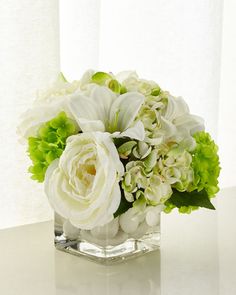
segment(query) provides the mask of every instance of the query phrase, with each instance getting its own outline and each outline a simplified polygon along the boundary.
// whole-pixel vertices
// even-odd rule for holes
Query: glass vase
[[[111,264],[116,263],[145,254],[146,253],[159,249],[160,245],[160,213],[159,213],[155,226],[148,226],[145,220],[139,223],[136,228],[128,228],[124,230],[118,217],[108,224],[104,226],[95,228],[91,230],[83,230],[75,227],[67,220],[55,213],[55,218],[54,222],[55,226],[55,247],[60,250],[103,264]]]

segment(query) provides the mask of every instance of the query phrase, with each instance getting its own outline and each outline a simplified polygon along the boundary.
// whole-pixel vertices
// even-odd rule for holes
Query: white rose
[[[69,137],[67,143],[66,148],[59,160],[55,160],[48,168],[45,179],[45,191],[48,197],[50,204],[57,213],[71,222],[71,224],[79,228],[89,230],[97,226],[101,226],[113,220],[113,215],[116,211],[120,203],[121,194],[119,184],[120,179],[124,172],[124,167],[120,160],[115,146],[110,137],[110,133],[94,132],[88,132]]]

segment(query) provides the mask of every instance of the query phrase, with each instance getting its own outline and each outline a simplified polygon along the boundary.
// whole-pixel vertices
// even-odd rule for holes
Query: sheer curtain
[[[46,199],[44,195],[42,186],[30,180],[27,170],[29,163],[26,154],[25,148],[19,144],[16,134],[16,127],[19,122],[19,116],[30,104],[33,101],[36,91],[48,84],[50,80],[55,78],[59,70],[58,0],[42,0],[38,1],[24,0],[19,1],[15,0],[4,1],[0,0],[0,68],[1,72],[0,87],[0,155],[1,159],[0,172],[0,183],[1,187],[0,200],[0,228],[45,220],[51,218],[51,212]]]
[[[219,100],[222,22],[223,0],[200,0],[196,1],[186,0],[151,0],[147,1],[141,0],[34,0],[8,1],[0,0],[0,36],[1,100],[0,117],[2,121],[0,128],[1,144],[0,148],[1,160],[0,172],[2,190],[0,212],[0,228],[50,219],[51,213],[41,185],[29,180],[26,171],[28,163],[23,149],[16,141],[15,129],[19,115],[31,102],[37,89],[45,87],[56,75],[60,67],[68,79],[76,79],[88,68],[117,72],[126,69],[136,69],[141,76],[158,81],[160,85],[174,94],[183,96],[189,104],[192,112],[201,115],[205,118],[207,128],[218,140],[222,156],[222,186],[235,186],[235,157],[231,147],[236,148],[236,142],[231,134],[235,134],[235,120],[231,106],[236,103],[232,96],[235,91],[233,78],[228,79],[227,73],[233,58],[233,49],[229,45],[234,32],[228,33],[230,24],[229,17],[232,21],[234,15],[230,12],[234,4],[232,0],[226,2],[225,14],[229,12],[223,23],[223,64],[221,95]],[[228,52],[226,58],[224,52]]]

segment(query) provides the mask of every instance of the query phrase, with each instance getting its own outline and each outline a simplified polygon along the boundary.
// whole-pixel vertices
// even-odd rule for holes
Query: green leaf
[[[176,190],[173,190],[173,194],[172,195],[167,201],[167,203],[170,203],[174,205],[178,208],[190,206],[196,206],[203,207],[208,209],[215,210],[215,208],[211,202],[210,201],[207,193],[206,190],[203,190],[199,192],[195,190],[196,191],[188,192],[180,192]]]

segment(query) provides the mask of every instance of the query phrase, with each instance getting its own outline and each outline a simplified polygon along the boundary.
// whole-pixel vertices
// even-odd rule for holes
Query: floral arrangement
[[[120,226],[127,232],[135,231],[140,220],[145,220],[147,225],[154,226],[158,221],[158,214],[162,211],[169,213],[176,207],[182,213],[188,213],[201,207],[214,209],[211,200],[219,190],[218,179],[220,170],[216,144],[204,130],[204,123],[200,117],[190,114],[188,106],[182,98],[173,96],[160,88],[156,82],[140,79],[135,72],[122,72],[116,75],[110,73],[89,71],[78,81],[68,82],[61,73],[58,79],[46,92],[39,93],[32,108],[25,113],[18,130],[22,137],[28,145],[28,153],[32,163],[29,169],[33,179],[44,183],[46,194],[53,209],[77,228],[88,230],[111,223],[119,217]]]

